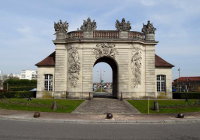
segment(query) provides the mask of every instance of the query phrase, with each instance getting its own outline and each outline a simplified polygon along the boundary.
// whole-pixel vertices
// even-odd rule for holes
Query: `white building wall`
[[[157,80],[157,75],[166,75],[166,93],[161,93],[157,92],[157,87],[156,90],[156,96],[158,96],[162,94],[166,95],[168,98],[172,98],[172,69],[170,68],[166,68],[162,67],[164,68],[156,68],[155,71],[156,77],[155,75],[155,80]]]
[[[55,91],[56,91],[54,96],[57,98],[61,98],[59,97],[64,96],[66,95],[67,87],[67,51],[66,47],[64,43],[59,43],[57,44],[56,45],[55,63]]]
[[[25,79],[32,80],[37,78],[37,74],[36,70],[22,70],[20,75],[20,79]]]
[[[54,87],[55,86],[54,81],[55,74],[54,73],[54,67],[38,67],[37,84],[37,98],[42,98],[53,97],[53,92],[55,88]],[[45,88],[44,84],[45,78],[45,74],[51,74],[53,75],[53,91],[47,92],[49,91],[45,91],[44,86]]]

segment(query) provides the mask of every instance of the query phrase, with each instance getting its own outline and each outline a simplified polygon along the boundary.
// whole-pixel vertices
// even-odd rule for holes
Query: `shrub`
[[[190,99],[200,99],[200,93],[194,92],[196,93],[190,92],[186,93],[184,92],[176,93],[178,92],[174,93],[173,94],[173,99],[187,99],[185,98]]]
[[[34,93],[35,92],[25,91],[1,91],[0,94],[0,98],[29,98],[29,97],[33,98],[35,96]]]
[[[7,89],[7,87],[9,91],[28,91],[36,87],[37,85],[37,81],[35,80],[19,79],[11,78],[12,79],[7,79],[4,83],[4,89]]]

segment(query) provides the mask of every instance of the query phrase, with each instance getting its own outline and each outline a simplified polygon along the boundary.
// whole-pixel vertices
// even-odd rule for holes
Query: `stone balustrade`
[[[145,39],[145,35],[143,33],[137,32],[131,31],[133,32],[129,32],[128,35],[129,40],[130,39],[143,40]]]
[[[122,38],[120,36],[120,31],[110,30],[96,30],[90,33],[94,34],[93,35],[92,38],[95,39],[118,39]],[[128,34],[127,39],[139,40],[143,40],[145,39],[145,35],[142,33],[140,32],[131,31],[127,32]],[[68,32],[67,35],[68,37],[66,38],[76,39],[80,39],[85,38],[84,36],[84,32],[82,31],[71,31],[73,32]]]
[[[119,38],[119,32],[117,31],[94,31],[93,34],[93,38],[111,38],[112,39]]]
[[[73,38],[78,39],[83,38],[83,31],[73,31],[68,33],[68,38]]]

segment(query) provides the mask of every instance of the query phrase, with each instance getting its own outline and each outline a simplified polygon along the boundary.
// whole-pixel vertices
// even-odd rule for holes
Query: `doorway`
[[[113,58],[107,57],[102,57],[98,59],[97,59],[95,63],[94,62],[93,71],[93,90],[94,94],[93,95],[94,97],[109,98],[117,98],[118,96],[118,67],[116,62]]]

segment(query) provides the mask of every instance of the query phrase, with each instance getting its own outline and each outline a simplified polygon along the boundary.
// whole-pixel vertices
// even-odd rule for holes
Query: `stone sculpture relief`
[[[61,33],[59,32],[66,33],[68,30],[68,26],[69,26],[67,22],[66,21],[64,22],[63,23],[61,19],[60,21],[56,23],[55,21],[54,24],[54,28],[56,33]]]
[[[69,81],[73,87],[76,87],[77,86],[77,82],[79,79],[80,65],[80,61],[78,52],[77,48],[73,47],[71,47],[68,49],[69,55],[68,60],[69,68],[68,66],[69,71],[68,69],[69,75]]]
[[[148,20],[147,25],[145,25],[143,24],[142,32],[145,34],[155,34],[156,28],[155,29],[152,23],[150,23],[150,20],[149,22]]]
[[[91,21],[91,20],[89,17],[88,19],[83,21],[83,25],[79,28],[83,31],[89,32],[93,31],[97,28],[95,20]]]
[[[133,81],[132,79],[133,83],[133,86],[136,87],[141,84],[141,71],[142,61],[141,63],[142,57],[142,53],[140,48],[136,47],[134,47],[132,53],[131,64],[131,68],[133,76]]]
[[[106,56],[110,57],[115,58],[115,56],[117,53],[117,51],[114,44],[104,43],[100,43],[102,44],[97,44],[95,49],[94,47],[94,54],[96,55],[96,59],[100,58],[101,57]]]
[[[117,19],[116,22],[115,26],[118,31],[130,31],[131,27],[131,25],[129,21],[126,22],[124,17],[123,19],[122,17],[122,21],[120,23]]]

